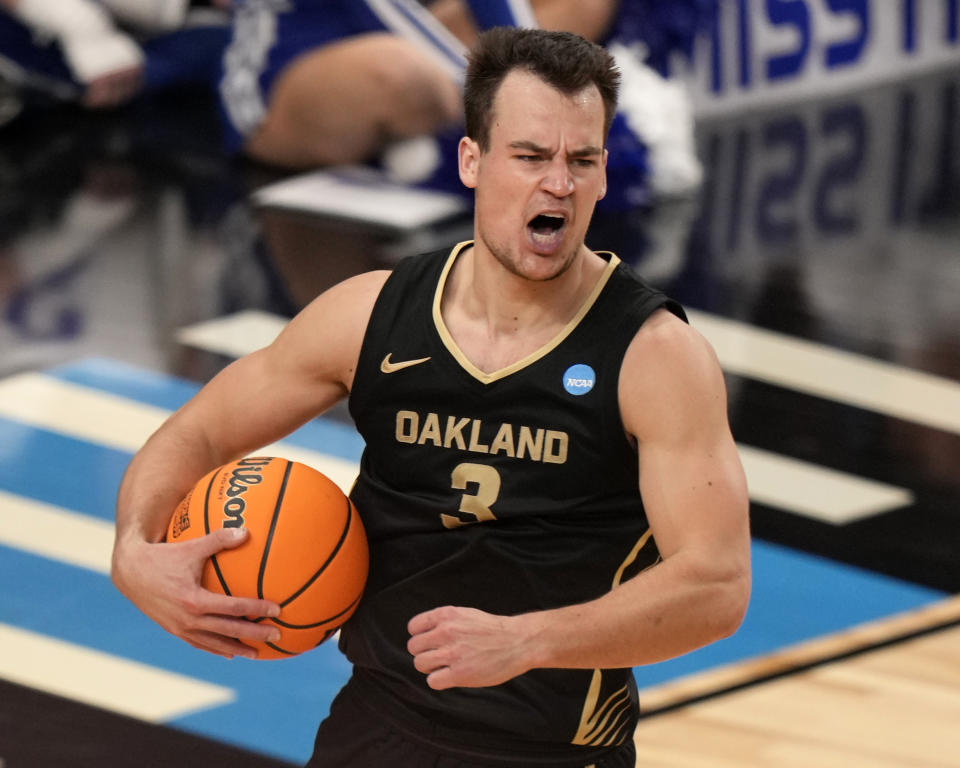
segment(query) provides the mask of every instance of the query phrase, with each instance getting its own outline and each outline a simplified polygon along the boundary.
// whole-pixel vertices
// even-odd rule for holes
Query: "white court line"
[[[0,416],[46,430],[122,451],[135,452],[171,413],[167,410],[144,404],[105,392],[31,372],[16,375],[0,380]],[[276,455],[307,464],[324,473],[346,492],[350,489],[358,471],[358,463],[279,441],[253,452],[262,455]]]
[[[951,380],[777,333],[696,311],[688,311],[690,322],[704,335],[714,348],[725,371],[937,429],[960,434],[960,384]]]
[[[86,515],[76,513],[48,504],[0,491],[0,544],[73,565],[88,569],[101,574],[109,574],[114,533],[113,523]]]
[[[205,709],[230,703],[237,697],[231,689],[142,664],[0,623],[0,678],[19,684],[151,722],[161,723]]]
[[[909,505],[914,501],[914,495],[905,489],[848,474],[744,445],[738,444],[738,451],[747,479],[750,497],[752,501],[836,525],[842,525]]]
[[[270,344],[276,337],[288,322],[286,318],[258,310],[246,310],[234,314],[206,321],[182,328],[177,331],[176,338],[180,343],[210,352],[238,358]]]

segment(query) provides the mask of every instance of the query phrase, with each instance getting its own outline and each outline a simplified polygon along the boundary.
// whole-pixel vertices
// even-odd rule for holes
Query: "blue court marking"
[[[315,729],[350,670],[332,642],[297,658],[265,662],[228,661],[200,652],[161,630],[122,597],[105,576],[0,545],[0,621],[166,669],[224,685],[238,691],[235,703],[178,719],[171,725],[301,763],[309,757]],[[742,628],[732,637],[677,659],[635,670],[641,688],[748,658],[942,599],[943,593],[757,540],[753,544],[754,589],[750,608]],[[116,489],[131,454],[88,443],[0,418],[0,489],[98,517],[112,518]],[[107,360],[87,360],[50,371],[56,378],[172,411],[200,388],[194,383]],[[356,461],[363,443],[353,429],[320,418],[298,432],[296,440],[302,446]]]
[[[0,546],[0,584],[7,585],[0,600],[0,622],[234,689],[238,697],[234,702],[173,720],[168,724],[217,740],[302,763],[309,756],[316,727],[328,711],[333,697],[349,676],[349,666],[332,641],[296,658],[268,661],[228,660],[205,653],[164,632],[116,591],[106,576]]]
[[[133,454],[86,442],[0,417],[0,490],[103,519],[114,520],[116,496],[120,481]]]
[[[46,371],[46,376],[95,389],[138,402],[173,411],[185,403],[201,388],[197,383],[164,374],[160,374],[115,361],[101,358],[90,358]],[[358,462],[364,446],[362,439],[353,427],[322,417],[311,421],[284,438],[284,442]]]
[[[44,376],[113,394],[148,405],[172,411],[181,406],[201,389],[200,385],[195,382],[166,374],[161,374],[106,358],[88,358],[56,367],[44,371]]]

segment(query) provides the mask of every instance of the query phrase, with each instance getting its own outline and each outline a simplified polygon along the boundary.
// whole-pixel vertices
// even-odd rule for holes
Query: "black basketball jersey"
[[[364,522],[370,543],[370,578],[358,610],[341,632],[341,646],[373,698],[391,702],[422,723],[423,733],[438,741],[563,749],[561,754],[585,755],[630,739],[638,715],[636,688],[630,669],[576,670],[536,669],[495,688],[430,690],[406,649],[408,620],[420,612],[444,605],[467,606],[502,615],[560,607],[597,598],[659,559],[639,495],[637,456],[622,427],[617,393],[621,359],[639,327],[657,308],[666,307],[683,318],[682,308],[644,284],[612,253],[601,279],[574,319],[552,341],[524,359],[498,372],[483,374],[461,353],[445,326],[439,309],[445,281],[458,254],[471,243],[462,243],[452,250],[404,260],[387,280],[375,304],[362,347],[348,407],[366,444],[352,497]]]

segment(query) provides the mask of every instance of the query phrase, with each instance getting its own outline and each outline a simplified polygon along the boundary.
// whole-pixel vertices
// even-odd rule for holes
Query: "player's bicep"
[[[638,460],[640,464],[640,488],[645,510],[661,555],[665,558],[684,550],[719,564],[729,557],[731,567],[738,567],[747,555],[749,543],[747,492],[742,469],[733,442],[719,441],[713,445],[678,449],[652,444],[640,449]]]
[[[317,298],[288,324],[273,343],[232,363],[217,375],[185,409],[185,415],[203,425],[208,441],[222,452],[222,460],[259,448],[284,436],[313,417],[325,411],[346,395],[349,390],[369,316],[387,273],[366,273],[335,286]]]
[[[274,342],[265,350],[271,365],[278,366],[297,382],[309,386],[313,384],[331,384],[341,389],[344,395],[349,390],[372,309],[389,272],[377,271],[361,274],[340,283],[321,294],[292,320]]]
[[[624,425],[637,442],[641,497],[660,551],[665,558],[684,549],[704,558],[730,559],[730,567],[739,567],[749,550],[748,501],[743,471],[728,424],[726,394],[722,373],[711,348],[700,335],[672,316],[661,314],[639,333],[628,351],[621,380],[620,396]]]

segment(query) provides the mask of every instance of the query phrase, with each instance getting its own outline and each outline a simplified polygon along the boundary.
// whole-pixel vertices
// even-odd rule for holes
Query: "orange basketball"
[[[260,619],[278,626],[282,637],[275,643],[246,642],[257,649],[259,658],[282,658],[308,651],[326,640],[356,610],[368,573],[368,541],[355,507],[337,485],[320,472],[302,463],[271,457],[250,457],[218,467],[201,479],[176,508],[167,530],[167,542],[183,542],[225,527],[245,527],[250,531],[247,540],[237,548],[224,550],[209,558],[201,580],[206,589],[227,595],[269,599],[282,605],[280,617]]]

